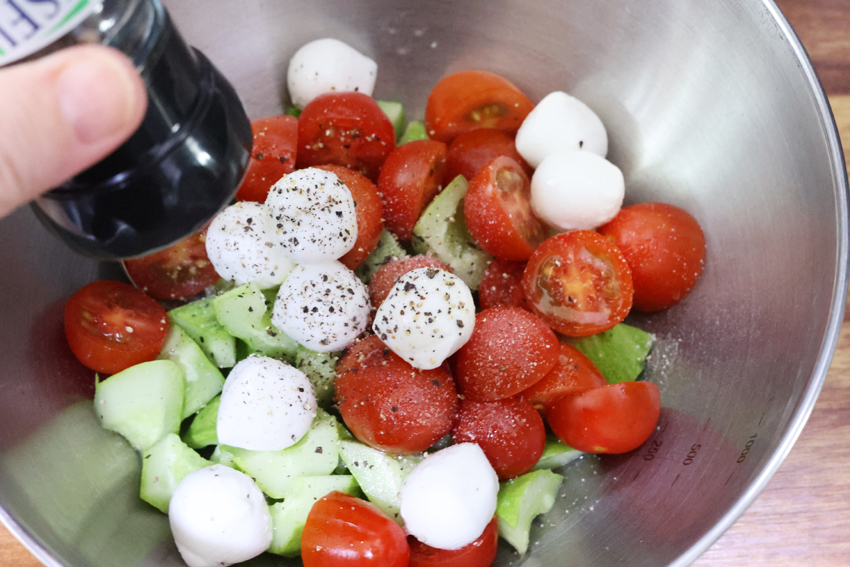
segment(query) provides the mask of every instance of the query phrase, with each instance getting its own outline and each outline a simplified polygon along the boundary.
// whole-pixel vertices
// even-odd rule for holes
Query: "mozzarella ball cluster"
[[[301,109],[318,96],[331,92],[341,92],[352,91],[359,92],[372,96],[377,74],[377,63],[341,41],[330,38],[326,38],[313,41],[302,46],[290,60],[287,75],[287,84],[292,103]]]
[[[607,131],[599,117],[583,102],[563,92],[553,92],[546,96],[527,116],[516,135],[516,149],[535,170],[531,182],[531,206],[537,216],[557,230],[591,230],[614,218],[622,206],[625,192],[624,177],[617,167],[605,159],[608,149]]]
[[[472,295],[468,287],[460,278],[446,271],[434,268],[420,268],[411,271],[398,278],[390,293],[377,310],[372,328],[375,333],[392,350],[420,370],[437,368],[468,341],[472,334],[475,320],[475,307]]]

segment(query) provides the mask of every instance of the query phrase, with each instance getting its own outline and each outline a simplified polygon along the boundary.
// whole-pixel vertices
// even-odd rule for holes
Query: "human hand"
[[[144,83],[127,57],[113,49],[95,45],[71,47],[33,62],[0,69],[0,218],[99,161],[113,151],[139,127],[148,104]]]

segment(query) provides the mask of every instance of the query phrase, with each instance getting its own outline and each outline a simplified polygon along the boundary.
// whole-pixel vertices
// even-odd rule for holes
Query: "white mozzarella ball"
[[[276,327],[305,347],[318,352],[329,352],[341,350],[350,343],[367,328],[371,308],[367,288],[352,271],[338,261],[315,265],[301,265],[296,267],[280,288],[273,308],[272,321]]]
[[[624,177],[619,168],[598,155],[586,152],[565,152],[551,155],[543,161],[533,174],[531,182],[531,206],[536,215],[553,227],[560,230],[591,230],[613,219],[622,207],[625,191]]]
[[[587,151],[606,158],[608,147],[607,132],[600,118],[583,102],[563,92],[557,91],[545,96],[526,117],[517,133],[515,141],[517,152],[535,169],[547,156],[557,152],[574,151]]]
[[[336,260],[352,249],[357,238],[357,223],[354,200],[348,188],[335,174],[314,168],[308,168],[293,172],[283,177],[273,186],[266,200],[265,205],[271,220],[272,239],[283,248],[283,254],[297,264],[315,264]]]
[[[236,364],[227,377],[222,391],[216,426],[218,441],[222,444],[257,451],[278,451],[294,445],[307,433],[317,413],[317,401],[311,382],[302,371],[276,359],[260,356],[251,356]]]
[[[386,299],[377,310],[372,329],[388,347],[415,367],[421,369],[431,369],[439,367],[446,359],[462,347],[471,337],[475,321],[475,307],[472,295],[468,287],[460,278],[446,271],[434,268],[419,268],[406,273],[398,279]]]
[[[268,216],[263,204],[252,202],[239,202],[224,209],[211,223],[207,232],[205,245],[208,257],[219,275],[240,285],[250,282],[256,282],[260,288],[269,288],[280,284],[294,267],[294,263],[287,258],[282,248],[274,243],[270,229]]]
[[[376,82],[377,68],[376,62],[362,54],[350,46],[336,39],[326,38],[313,41],[302,46],[290,60],[287,75],[287,84],[292,103],[301,108],[320,95],[331,92],[360,92],[371,96]]]
[[[171,528],[177,547],[185,563],[190,567],[220,567],[242,562],[257,556],[267,550],[272,540],[273,532],[272,519],[264,495],[249,476],[222,465],[214,465],[193,472],[186,476],[177,487],[170,502],[168,515]]]
[[[495,514],[499,487],[498,477],[481,448],[474,443],[464,443],[448,447],[430,455],[414,468],[405,480],[401,491],[400,512],[408,532],[424,543],[435,548],[452,550],[461,548],[476,540],[480,536]]]

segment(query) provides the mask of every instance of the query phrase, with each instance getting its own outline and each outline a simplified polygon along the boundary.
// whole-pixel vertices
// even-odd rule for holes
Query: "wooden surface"
[[[787,459],[762,494],[734,526],[695,563],[695,567],[775,567],[792,566],[821,567],[850,566],[850,330],[849,313],[842,328],[837,349],[822,392],[806,427]],[[829,97],[845,149],[845,156],[850,157],[850,15],[850,0],[776,0],[808,50]],[[41,564],[0,524],[0,567],[37,567]]]

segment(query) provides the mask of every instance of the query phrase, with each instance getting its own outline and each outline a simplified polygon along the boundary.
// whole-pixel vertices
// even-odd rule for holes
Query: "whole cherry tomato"
[[[262,118],[252,121],[253,147],[246,175],[235,197],[238,201],[247,201],[264,202],[271,187],[282,177],[295,169],[298,138],[298,121],[294,116],[281,115]]]

